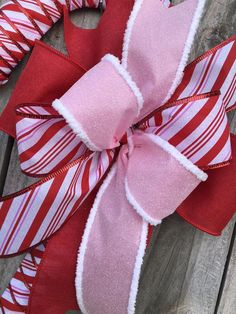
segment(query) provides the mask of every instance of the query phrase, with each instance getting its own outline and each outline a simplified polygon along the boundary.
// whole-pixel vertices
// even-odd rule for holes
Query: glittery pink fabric
[[[147,229],[146,214],[152,215],[156,219],[160,219],[169,215],[193,190],[201,182],[192,173],[187,170],[172,156],[151,140],[150,135],[139,132],[129,138],[130,145],[125,145],[121,148],[116,165],[116,170],[107,187],[105,181],[98,195],[99,202],[95,204],[90,215],[95,215],[94,221],[86,226],[85,235],[88,231],[88,239],[83,263],[82,282],[82,301],[84,305],[86,312],[95,314],[106,313],[118,314],[126,313],[130,300],[130,291],[134,278],[134,270],[139,249],[144,245],[143,251],[139,255],[138,260],[142,260],[146,245],[141,243],[141,237],[143,229]],[[130,203],[127,198],[125,188],[125,180],[127,176],[130,190],[146,212],[143,217]],[[140,277],[140,269],[136,269],[135,274],[136,279]],[[134,292],[134,299],[137,291]]]
[[[144,136],[142,132],[137,132],[133,137],[134,147],[131,155],[130,154],[127,172],[127,187],[130,193],[144,214],[143,218],[152,224],[160,223],[163,218],[173,213],[176,209],[183,201],[195,188],[199,184],[199,180],[191,172],[186,170],[173,156],[165,151],[151,140],[149,136]],[[178,151],[172,146],[173,152]],[[133,206],[137,206],[134,202]]]
[[[117,171],[101,199],[93,225],[89,235],[84,263],[84,267],[82,283],[83,301],[87,313],[106,313],[119,314],[127,312],[132,277],[143,224],[142,218],[136,213],[125,197],[125,189],[124,180],[128,161],[127,156],[127,146],[122,146],[117,164]]]
[[[145,104],[138,119],[143,117],[161,105],[166,97],[174,79],[181,59],[183,54],[184,47],[188,36],[191,22],[199,0],[188,0],[171,8],[167,8],[162,5],[161,1],[153,0],[143,1],[140,12],[136,18],[130,41],[128,52],[127,68],[133,79],[141,91],[145,100]]]
[[[76,128],[82,129],[87,135],[90,146],[95,146],[100,150],[112,148],[119,146],[119,141],[132,123],[137,115],[138,111],[137,101],[135,96],[126,82],[110,62],[104,60],[99,63],[89,71],[66,92],[60,100],[64,107],[72,114],[74,118],[79,124],[71,126],[76,133]],[[71,121],[66,117],[69,123]]]
[[[139,115],[137,109],[137,99],[127,83],[124,79],[117,71],[111,63],[103,60],[89,71],[77,82],[68,90],[60,100],[65,108],[72,114],[74,118],[79,124],[78,128],[83,130],[86,134],[88,138],[87,143],[93,144],[94,150],[102,150],[119,146],[119,140],[129,127],[162,104],[175,78],[177,70],[183,54],[183,51],[198,0],[189,0],[168,10],[160,1],[154,0],[143,1],[141,9],[136,19],[132,32],[128,49],[127,70],[143,95],[144,101],[144,105]],[[76,131],[75,125],[67,119],[73,129]]]

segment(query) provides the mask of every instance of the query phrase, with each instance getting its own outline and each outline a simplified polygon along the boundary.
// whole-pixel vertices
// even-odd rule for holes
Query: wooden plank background
[[[234,241],[236,232],[235,219],[232,220],[224,231],[221,237],[214,237],[199,231],[181,219],[178,215],[174,214],[166,219],[161,226],[154,233],[143,266],[136,312],[140,314],[236,314],[236,245]],[[236,0],[208,0],[204,14],[191,52],[190,61],[200,54],[214,46],[230,36],[236,33]],[[20,173],[16,145],[12,139],[0,132],[0,193],[7,194],[20,189],[32,183],[32,180]],[[0,260],[0,294],[3,292],[13,274],[18,266],[22,256]],[[72,13],[72,19],[74,23],[85,28],[95,28],[99,18],[99,12],[84,10]],[[0,111],[4,108],[19,76],[26,63],[28,58],[25,58],[12,75],[8,84],[0,88]],[[59,50],[65,52],[62,23],[60,21],[42,40]],[[229,116],[232,132],[236,133],[236,115],[233,111]],[[0,0],[0,4],[6,2]]]

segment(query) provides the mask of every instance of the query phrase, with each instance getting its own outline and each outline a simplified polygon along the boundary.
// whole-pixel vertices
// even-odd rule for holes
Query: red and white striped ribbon
[[[206,166],[216,166],[221,163],[228,162],[231,158],[230,131],[224,106],[223,106],[219,96],[215,96],[210,98],[200,100],[181,105],[168,109],[163,112],[163,118],[169,120],[162,125],[150,130],[154,133],[160,136],[176,147],[184,155],[198,166],[202,168]]]
[[[100,180],[110,165],[113,155],[111,151],[104,151],[102,154],[96,153],[86,155],[67,165],[53,174],[17,194],[3,199],[0,205],[0,239],[1,255],[8,255],[17,252],[23,251],[30,247],[35,245],[46,239],[62,226],[65,221],[77,210],[86,197],[97,184]]]
[[[20,162],[22,171],[28,175],[40,177],[53,172],[67,164],[79,158],[88,152],[87,148],[73,132],[64,119],[50,106],[26,105],[17,109],[17,122],[16,126],[17,130],[17,139]],[[30,115],[28,119],[27,120],[26,115]]]
[[[162,137],[176,147],[183,154],[197,165],[203,168],[206,163],[209,167],[222,163],[228,162],[231,158],[231,148],[229,136],[229,130],[226,112],[235,108],[236,102],[236,63],[235,59],[236,53],[236,36],[234,36],[222,44],[212,49],[197,59],[186,67],[183,80],[172,99],[176,97],[183,98],[211,91],[220,90],[220,95],[206,99],[202,99],[195,101],[174,106],[162,111],[148,121],[145,126],[152,127],[150,131]]]
[[[36,274],[40,263],[42,259],[45,248],[45,244],[41,244],[35,248],[31,249],[30,253],[27,253],[20,265],[17,271],[11,281],[8,287],[4,292],[1,298],[0,303],[0,314],[17,313],[25,313],[28,305],[29,298]]]

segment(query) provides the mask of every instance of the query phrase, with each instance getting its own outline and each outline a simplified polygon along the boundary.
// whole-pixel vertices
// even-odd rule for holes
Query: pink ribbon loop
[[[53,103],[55,109],[62,114],[73,130],[90,149],[100,151],[104,149],[117,147],[122,136],[129,128],[127,144],[121,147],[117,162],[100,189],[90,214],[85,230],[78,257],[76,288],[78,302],[83,313],[133,313],[135,304],[142,261],[145,251],[148,222],[156,226],[165,217],[171,214],[198,185],[202,181],[206,180],[207,176],[173,146],[158,136],[130,130],[134,124],[171,97],[181,79],[189,49],[203,5],[199,2],[194,15],[194,9],[198,1],[190,0],[186,6],[170,12],[168,18],[164,14],[164,10],[160,3],[152,0],[146,1],[137,0],[128,22],[123,49],[123,57],[121,63],[112,56],[107,56],[71,88],[60,100]],[[176,26],[168,37],[169,42],[156,39],[150,47],[150,42],[160,25],[168,26],[170,19],[176,17]],[[95,88],[92,92],[87,93],[91,85]],[[173,44],[172,37],[179,39]],[[173,55],[172,44],[176,50]],[[163,29],[159,34],[164,35]],[[192,19],[192,25],[188,34]]]
[[[114,55],[107,55],[98,64],[89,71],[76,83],[68,91],[61,99],[53,102],[53,106],[58,112],[62,114],[73,130],[90,149],[94,151],[101,151],[105,149],[110,149],[119,146],[119,142],[123,135],[138,116],[143,104],[143,99],[142,94],[130,75],[120,63],[120,62]],[[94,88],[91,90],[91,84]]]
[[[122,146],[119,152],[118,160],[100,189],[90,214],[85,230],[78,259],[76,286],[79,305],[84,313],[126,313],[125,309],[129,308],[128,312],[133,313],[142,261],[145,251],[148,222],[156,226],[165,217],[171,214],[196,187],[200,182],[207,179],[207,175],[197,167],[174,147],[156,135],[146,133],[142,131],[130,129],[138,116],[143,105],[143,98],[139,89],[128,73],[114,56],[108,55],[75,84],[61,99],[53,102],[53,106],[65,119],[71,128],[90,149],[101,150],[119,146],[123,134],[127,132],[127,143]],[[91,84],[95,87],[93,92],[87,93]],[[118,259],[122,257],[122,262],[117,266]],[[113,247],[117,247],[115,252],[111,253]],[[158,193],[154,190],[158,187]]]
[[[182,202],[195,188],[199,184],[199,180],[204,182],[207,178],[207,175],[192,163],[173,146],[158,136],[137,131],[132,137],[132,149],[129,158],[125,180],[125,187],[126,197],[129,202],[141,216],[144,220],[153,225],[159,224],[163,218],[173,213]],[[159,193],[155,192],[156,189]]]

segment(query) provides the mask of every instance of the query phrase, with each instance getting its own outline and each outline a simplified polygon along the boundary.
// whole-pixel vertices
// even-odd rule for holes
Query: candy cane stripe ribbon
[[[97,0],[83,1],[77,0],[75,1],[65,0],[13,0],[3,4],[0,8],[0,85],[5,84],[8,80],[8,76],[13,69],[23,58],[26,53],[31,49],[34,44],[35,40],[40,39],[52,26],[55,23],[61,18],[63,11],[63,6],[67,6],[68,10],[72,11],[83,7],[83,5],[87,7],[97,7],[100,2]]]

